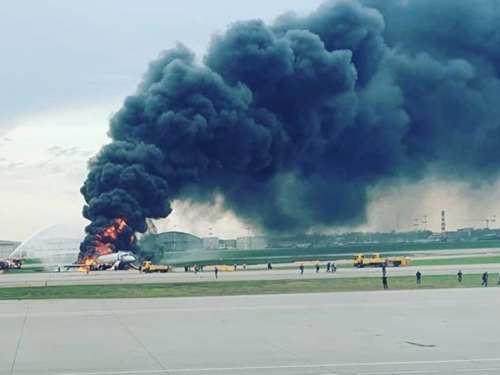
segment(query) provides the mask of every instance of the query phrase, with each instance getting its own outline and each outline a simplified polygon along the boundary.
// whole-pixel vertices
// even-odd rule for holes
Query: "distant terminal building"
[[[259,236],[254,236],[240,237],[236,239],[220,239],[219,237],[213,236],[205,237],[201,238],[191,234],[183,232],[166,232],[154,235],[154,240],[155,244],[167,252],[191,251],[208,250],[219,250],[240,249],[244,250],[257,249],[263,249],[268,247],[268,241],[267,237]]]
[[[219,238],[217,237],[206,237],[202,238],[202,245],[204,250],[214,250],[219,249]]]
[[[236,249],[237,247],[237,243],[236,239],[220,239],[219,242],[219,249]]]
[[[245,250],[264,249],[268,247],[268,241],[267,237],[261,236],[246,236],[242,237],[238,237],[236,241],[237,243],[237,249],[241,250]]]
[[[12,252],[21,244],[20,242],[12,241],[8,241],[0,240],[0,259],[4,259],[9,257]]]
[[[251,237],[249,236],[246,236],[242,237],[237,237],[236,242],[237,240],[237,249],[240,250],[250,250],[251,248]]]
[[[157,235],[156,243],[161,246],[164,250],[168,252],[185,251],[194,251],[203,249],[203,241],[201,238],[188,233],[175,231],[161,233]]]

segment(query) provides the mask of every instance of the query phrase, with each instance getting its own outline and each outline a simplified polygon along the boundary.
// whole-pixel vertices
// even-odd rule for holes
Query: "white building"
[[[20,242],[10,241],[6,241],[0,240],[0,259],[4,259],[8,258],[13,251],[20,245]]]
[[[19,253],[15,253],[16,257],[21,257],[43,259],[47,258],[70,259],[76,259],[79,252],[79,248],[81,240],[73,238],[56,237],[56,238],[37,239],[37,240],[26,242],[19,249]]]
[[[266,237],[262,236],[245,236],[243,237],[238,237],[237,240],[237,249],[242,250],[247,250],[264,249],[268,247],[268,241]]]
[[[250,250],[251,248],[251,237],[249,236],[246,236],[242,237],[237,237],[237,249],[240,250]]]
[[[202,238],[202,245],[204,250],[214,250],[219,248],[219,238],[217,237],[206,237]]]

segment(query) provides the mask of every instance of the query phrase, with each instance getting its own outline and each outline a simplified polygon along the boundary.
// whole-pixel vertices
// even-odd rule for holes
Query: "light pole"
[[[424,226],[424,231],[426,231],[426,228],[428,215],[424,215],[422,218],[422,223]]]

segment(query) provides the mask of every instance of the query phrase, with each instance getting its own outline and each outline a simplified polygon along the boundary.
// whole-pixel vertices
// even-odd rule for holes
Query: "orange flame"
[[[77,268],[77,271],[82,272],[86,272],[90,270],[92,266],[97,264],[97,262],[95,258],[91,257],[85,257],[82,262],[83,265],[82,266]]]
[[[107,243],[106,239],[110,239],[115,240],[119,237],[117,236],[122,233],[125,228],[127,224],[125,220],[121,218],[117,218],[114,223],[109,226],[100,234],[96,235],[96,239],[98,243],[95,248],[95,252],[98,256],[103,255],[109,254],[113,252],[113,248],[111,244]]]
[[[110,244],[106,244],[102,243],[98,242],[100,243],[95,247],[95,252],[98,256],[103,255],[109,254],[113,252],[113,250]]]

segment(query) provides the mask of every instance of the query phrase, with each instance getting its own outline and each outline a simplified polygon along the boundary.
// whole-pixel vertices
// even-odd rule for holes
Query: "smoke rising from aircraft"
[[[496,179],[500,168],[497,162],[500,151],[500,56],[499,5],[492,1],[443,0],[385,1],[330,1],[306,17],[286,13],[269,25],[259,20],[236,22],[223,33],[214,37],[202,63],[197,63],[194,55],[184,44],[163,52],[150,65],[141,83],[110,121],[111,142],[89,163],[89,175],[81,190],[86,202],[83,213],[91,222],[81,249],[81,255],[93,254],[95,238],[120,217],[128,223],[122,240],[109,240],[116,249],[138,251],[136,242],[128,240],[134,232],[146,232],[146,218],[164,218],[171,212],[170,201],[182,200],[204,203],[223,197],[223,207],[256,226],[268,231],[306,230],[310,227],[360,224],[365,220],[369,190],[379,184],[401,179],[420,180],[431,170],[446,179]]]

